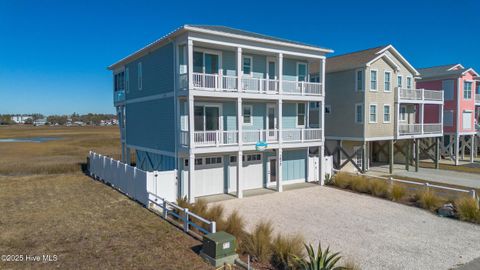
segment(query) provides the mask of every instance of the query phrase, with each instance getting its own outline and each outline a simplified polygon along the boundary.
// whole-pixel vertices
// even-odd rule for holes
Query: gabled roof
[[[160,46],[167,42],[173,38],[188,31],[206,33],[242,39],[252,40],[258,42],[295,47],[305,49],[319,51],[325,53],[332,53],[334,50],[318,46],[304,43],[270,36],[224,26],[210,25],[191,25],[187,24],[178,28],[164,36],[158,39],[137,51],[109,66],[108,69],[112,70],[120,65],[133,60],[142,55],[142,54]]]
[[[475,76],[479,76],[477,72],[472,68],[466,68],[460,64],[446,64],[448,65],[443,65],[426,68],[420,68],[419,71],[420,72],[423,79],[439,77],[456,77],[461,76],[467,73],[468,72],[472,72]]]
[[[335,72],[353,69],[360,68],[368,66],[377,60],[383,58],[393,66],[397,69],[399,69],[399,67],[391,58],[385,51],[389,51],[394,56],[415,75],[419,75],[418,71],[414,67],[391,45],[383,45],[377,47],[336,56],[329,57],[326,61],[326,73]]]

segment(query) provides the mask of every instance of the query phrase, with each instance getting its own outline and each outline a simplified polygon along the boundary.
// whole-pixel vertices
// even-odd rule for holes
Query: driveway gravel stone
[[[224,206],[227,214],[237,208],[247,221],[247,229],[251,230],[259,220],[271,220],[274,224],[276,232],[287,233],[302,233],[308,242],[316,244],[320,241],[325,246],[329,245],[333,250],[340,251],[344,257],[351,258],[364,269],[449,269],[467,263],[480,256],[480,226],[451,219],[439,217],[424,210],[381,199],[323,186],[306,188],[277,193],[218,202]]]

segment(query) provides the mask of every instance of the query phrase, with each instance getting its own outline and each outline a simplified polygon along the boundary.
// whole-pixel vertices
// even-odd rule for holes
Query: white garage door
[[[194,177],[192,185],[193,187],[193,196],[195,197],[211,195],[224,193],[224,172],[223,157],[206,157],[204,158],[196,158],[195,163],[196,163]],[[185,166],[185,171],[184,176],[186,180],[184,183],[188,184],[188,166]]]
[[[250,154],[244,155],[243,168],[243,189],[246,190],[250,189],[263,188],[263,163],[262,154]],[[229,192],[233,192],[236,191],[236,180],[237,168],[236,157],[233,158],[231,157],[229,169]]]

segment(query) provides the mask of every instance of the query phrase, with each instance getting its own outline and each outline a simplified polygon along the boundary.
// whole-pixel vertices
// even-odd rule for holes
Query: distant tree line
[[[77,113],[74,113],[70,115],[50,115],[46,117],[46,124],[53,125],[81,124],[90,125],[99,125],[103,121],[110,121],[116,119],[116,115],[112,114],[98,114],[90,113],[81,115]],[[12,116],[16,116],[13,114],[0,114],[0,125],[10,125],[16,123],[12,120]],[[36,121],[41,119],[45,119],[44,115],[37,113],[33,114],[25,114],[31,116],[31,118],[27,119],[24,124],[32,124]]]

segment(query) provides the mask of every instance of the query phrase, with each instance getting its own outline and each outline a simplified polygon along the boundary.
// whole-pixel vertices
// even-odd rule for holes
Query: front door
[[[277,91],[278,89],[278,85],[276,81],[275,81],[277,78],[277,74],[276,69],[277,71],[276,64],[276,60],[272,58],[268,58],[267,63],[267,73],[268,85],[267,91]]]
[[[277,165],[276,158],[274,157],[270,157],[268,161],[268,181],[267,186],[270,186],[275,184],[277,180]]]
[[[276,110],[276,106],[273,104],[268,104],[267,107],[267,141],[276,141],[277,139],[277,123]]]

